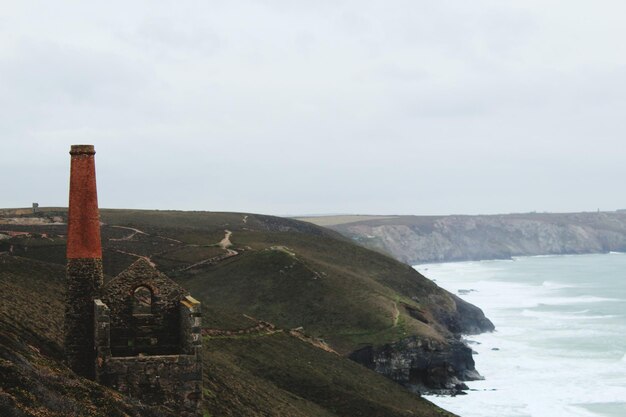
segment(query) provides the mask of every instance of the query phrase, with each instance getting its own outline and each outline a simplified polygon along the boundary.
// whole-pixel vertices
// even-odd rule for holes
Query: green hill
[[[456,390],[461,386],[459,380],[474,375],[472,353],[457,340],[458,333],[473,333],[494,328],[481,311],[443,290],[411,268],[379,253],[357,246],[335,232],[304,222],[254,214],[131,210],[101,210],[105,271],[109,280],[140,256],[148,257],[159,269],[180,283],[203,302],[203,326],[205,330],[205,402],[208,415],[259,416],[413,416],[447,415],[441,410],[388,379],[348,359],[349,356],[416,391]],[[6,215],[0,221],[0,273],[1,314],[0,365],[10,378],[0,380],[0,415],[65,415],[64,406],[83,410],[79,415],[167,415],[167,410],[155,410],[121,399],[119,394],[73,375],[61,363],[65,227],[63,210],[53,208],[37,215]],[[390,367],[384,360],[390,350],[407,358],[405,369]]]

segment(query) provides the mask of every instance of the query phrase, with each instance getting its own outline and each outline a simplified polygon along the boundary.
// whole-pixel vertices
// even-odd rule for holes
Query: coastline
[[[496,326],[496,331],[463,338],[476,353],[476,366],[486,380],[468,382],[469,390],[463,398],[427,396],[430,401],[463,417],[551,417],[555,416],[610,417],[626,415],[626,377],[625,328],[623,307],[626,303],[626,283],[622,282],[619,274],[626,266],[626,255],[606,254],[525,256],[516,259],[456,262],[417,265],[416,269],[450,291],[468,290],[462,298],[481,307]]]

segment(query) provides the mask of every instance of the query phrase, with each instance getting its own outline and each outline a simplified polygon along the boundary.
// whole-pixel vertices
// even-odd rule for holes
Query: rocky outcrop
[[[460,340],[454,339],[442,343],[413,336],[392,344],[388,344],[380,347],[367,347],[354,352],[350,358],[384,375],[417,393],[424,394],[431,393],[451,395],[459,394],[468,388],[463,382],[482,378],[475,368],[471,349]]]
[[[455,308],[452,310],[443,308],[439,309],[435,306],[431,307],[433,313],[437,318],[439,322],[443,323],[448,331],[457,336],[462,335],[471,335],[494,331],[495,327],[491,321],[486,317],[480,308],[463,300],[457,296],[447,292],[454,302]]]
[[[444,325],[451,336],[442,341],[414,336],[408,337],[397,342],[378,346],[367,346],[350,354],[351,359],[399,383],[414,392],[422,394],[457,395],[469,388],[462,382],[483,379],[475,367],[471,349],[461,339],[460,334],[476,334],[493,331],[495,327],[491,321],[485,317],[481,309],[464,301],[453,294],[449,294],[455,306],[451,309],[442,306],[438,309],[431,306],[431,311],[435,319]],[[429,321],[417,310],[407,309],[409,314],[420,321]]]
[[[341,224],[330,227],[368,247],[384,251],[409,264],[490,259],[505,259],[515,256],[527,256],[549,254],[568,254],[599,253],[611,251],[626,251],[626,212],[612,212],[555,214],[539,213],[481,216],[399,216]]]

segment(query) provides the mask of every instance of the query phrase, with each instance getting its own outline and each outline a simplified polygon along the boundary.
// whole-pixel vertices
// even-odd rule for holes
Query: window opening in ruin
[[[139,286],[134,290],[133,295],[133,315],[147,315],[152,314],[152,293],[150,289],[144,286]]]

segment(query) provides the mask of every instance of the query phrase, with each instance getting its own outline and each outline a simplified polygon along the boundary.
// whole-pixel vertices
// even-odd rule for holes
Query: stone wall
[[[125,271],[112,280],[103,288],[101,298],[110,310],[111,321],[110,326],[111,350],[113,356],[132,356],[140,354],[151,355],[164,355],[180,353],[181,342],[179,301],[187,294],[185,290],[166,276],[158,271],[144,259],[139,259]],[[138,288],[144,288],[149,290],[148,310],[138,314],[133,310],[134,304],[134,292]]]
[[[148,404],[155,404],[176,410],[181,417],[195,417],[201,415],[200,405],[202,397],[202,371],[201,364],[196,355],[161,355],[157,356],[121,357],[109,357],[106,361],[99,382],[133,398],[136,398]]]
[[[181,343],[181,351],[185,354],[195,355],[199,358],[201,358],[201,343],[202,339],[201,316],[201,303],[190,296],[186,296],[181,302],[180,307],[180,321]]]
[[[103,281],[102,259],[88,258],[86,259],[68,259],[67,268],[67,289],[65,307],[65,352],[68,364],[77,374],[92,379],[96,376],[93,374],[95,357],[93,346],[94,334],[94,320],[92,303]]]
[[[201,415],[202,387],[201,303],[185,293],[184,289],[156,270],[145,260],[139,260],[128,269],[106,285],[101,292],[102,299],[93,300],[93,331],[96,356],[94,362],[96,381],[147,404],[163,406],[176,411],[182,417]],[[150,300],[137,311],[132,299],[137,288],[150,289],[145,294]],[[119,346],[120,343],[138,340],[141,336],[155,341],[154,345],[130,346]],[[164,348],[177,354],[163,354]],[[166,336],[166,344],[161,343]]]
[[[110,310],[101,300],[97,299],[93,301],[94,307],[94,333],[95,363],[95,379],[100,382],[106,360],[111,356],[110,341]]]

